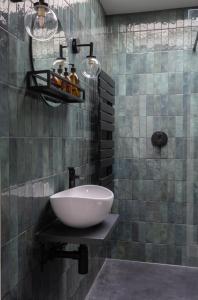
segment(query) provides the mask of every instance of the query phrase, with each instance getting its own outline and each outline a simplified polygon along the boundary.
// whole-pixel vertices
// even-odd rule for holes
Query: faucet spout
[[[75,169],[72,167],[67,168],[69,169],[69,188],[71,188],[75,187],[76,183],[75,185],[75,179],[79,179],[81,177],[75,174]]]

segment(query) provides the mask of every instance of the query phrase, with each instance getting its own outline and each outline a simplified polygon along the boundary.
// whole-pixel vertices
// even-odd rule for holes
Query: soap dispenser
[[[69,77],[69,72],[68,74],[67,68],[65,68],[64,77],[67,81],[67,82],[63,80],[62,83],[62,90],[66,92],[71,94],[72,92],[72,87],[69,83],[68,81],[71,81]]]
[[[76,85],[79,85],[80,82],[79,81],[78,75],[76,73],[76,69],[74,65],[75,64],[68,64],[72,66],[71,68],[71,72],[69,76],[69,78],[71,82],[72,83]],[[80,97],[80,90],[76,87],[72,85],[71,86],[71,93],[73,96]]]
[[[59,87],[59,79],[54,75],[56,74],[52,74],[51,79],[51,84],[57,87]],[[55,73],[55,69],[53,69],[53,73]]]
[[[58,67],[57,71],[60,77],[61,75],[63,78],[63,70],[61,65],[59,65],[59,69]],[[62,87],[62,81],[58,76],[57,78],[58,82],[57,86],[60,88]]]

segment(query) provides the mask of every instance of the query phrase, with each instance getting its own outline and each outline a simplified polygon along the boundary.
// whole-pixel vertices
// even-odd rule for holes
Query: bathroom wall
[[[120,223],[113,237],[112,245],[112,256],[116,258],[175,264],[198,265],[198,259],[197,212],[197,148],[197,87],[198,55],[192,53],[192,46],[194,42],[197,30],[197,22],[190,22],[187,17],[187,9],[147,13],[111,16],[107,18],[106,51],[106,60],[108,73],[113,75],[116,81],[116,121],[115,140],[116,144],[115,157],[115,192],[116,200],[113,211],[120,213]],[[160,150],[151,145],[151,135],[160,129],[168,134],[168,145]]]
[[[51,221],[54,217],[49,205],[49,196],[63,189],[68,188],[68,166],[75,166],[76,172],[85,178],[81,181],[76,184],[96,182],[95,169],[95,158],[94,154],[97,150],[96,122],[95,107],[97,103],[97,94],[95,85],[86,86],[86,99],[85,104],[69,104],[53,109],[41,102],[39,98],[31,95],[25,89],[26,83],[25,78],[26,72],[30,70],[28,47],[29,43],[23,24],[24,13],[31,4],[28,0],[23,3],[14,4],[7,0],[3,0],[0,4],[0,146],[1,178],[1,205],[2,219],[1,241],[2,265],[2,300],[19,299],[25,300],[34,299],[61,299],[83,299],[95,277],[107,252],[105,247],[91,247],[90,252],[90,259],[89,274],[85,276],[79,275],[77,269],[77,262],[59,259],[51,262],[46,265],[42,273],[39,262],[39,250],[38,245],[35,241],[35,232]],[[58,16],[62,15],[65,21],[63,25],[67,37],[80,36],[83,42],[93,41],[98,52],[102,55],[105,19],[103,11],[98,1],[56,0],[50,2]],[[86,54],[82,50],[81,59]]]

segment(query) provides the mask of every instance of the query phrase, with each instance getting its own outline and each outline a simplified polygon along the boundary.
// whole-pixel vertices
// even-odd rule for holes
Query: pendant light
[[[46,41],[51,39],[56,34],[58,27],[58,20],[56,14],[49,8],[48,4],[43,1],[45,0],[38,0],[40,1],[34,3],[32,8],[28,9],[25,15],[25,17],[24,22],[27,33],[34,39],[38,40],[39,41]]]

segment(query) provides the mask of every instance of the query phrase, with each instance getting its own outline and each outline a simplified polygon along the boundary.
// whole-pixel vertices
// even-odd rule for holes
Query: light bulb
[[[58,27],[58,20],[54,12],[49,8],[47,4],[42,1],[35,3],[33,8],[31,8],[26,12],[24,21],[26,30],[29,35],[33,38],[40,41],[45,41],[49,40],[56,34]]]
[[[92,56],[89,56],[85,59],[84,59],[80,65],[80,70],[82,75],[87,78],[90,79],[96,79],[100,73],[101,71],[101,67],[100,63],[96,58]]]
[[[43,6],[39,6],[38,9],[37,13],[38,15],[38,19],[40,28],[44,28],[45,22],[46,13],[45,12],[45,7]]]
[[[58,69],[58,68],[60,65],[63,70],[67,65],[66,60],[65,58],[57,58],[53,63],[53,67],[54,69]]]

